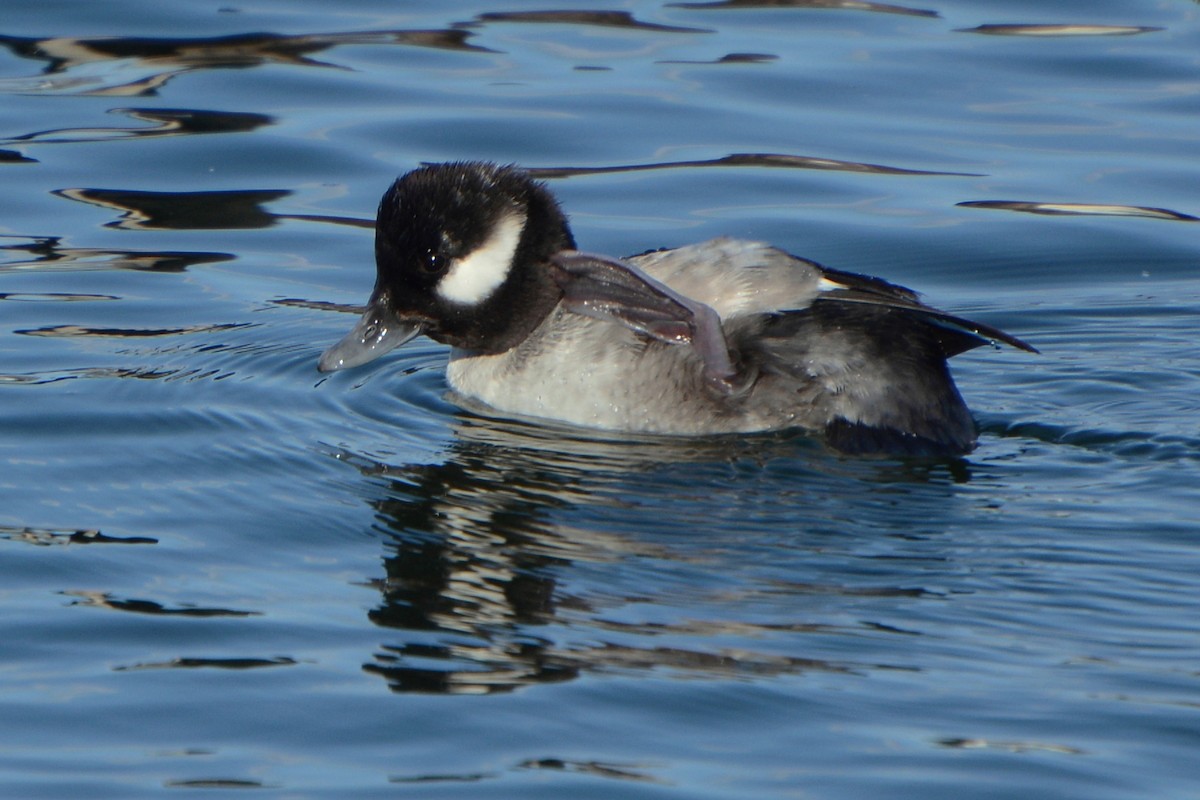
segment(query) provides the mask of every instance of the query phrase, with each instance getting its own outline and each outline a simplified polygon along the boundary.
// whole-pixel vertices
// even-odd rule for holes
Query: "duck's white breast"
[[[446,375],[451,388],[463,395],[484,403],[500,412],[559,420],[587,427],[615,430],[646,431],[659,430],[668,424],[657,419],[661,405],[682,389],[673,383],[671,372],[680,372],[681,368],[663,370],[664,361],[678,362],[678,357],[644,359],[646,346],[630,331],[615,323],[586,318],[558,308],[523,344],[502,354],[484,355],[458,350],[452,352]]]

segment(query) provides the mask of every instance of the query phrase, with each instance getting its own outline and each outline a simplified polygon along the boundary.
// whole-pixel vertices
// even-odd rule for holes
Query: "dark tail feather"
[[[845,288],[833,289],[823,294],[816,302],[836,302],[866,304],[907,310],[923,316],[942,332],[939,336],[948,358],[984,344],[1002,343],[1027,352],[1038,353],[1037,349],[1020,339],[994,327],[962,318],[925,305],[914,291],[879,278],[831,269],[809,262],[820,269],[826,279]]]

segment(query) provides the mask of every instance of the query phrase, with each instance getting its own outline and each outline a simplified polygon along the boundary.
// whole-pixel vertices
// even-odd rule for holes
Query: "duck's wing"
[[[1001,343],[1032,353],[1040,352],[1028,343],[997,328],[956,316],[924,304],[912,290],[875,277],[829,269],[806,260],[796,259],[820,270],[820,294],[813,302],[854,303],[887,307],[912,312],[928,320],[934,327],[934,331],[948,358],[987,343]]]
[[[626,259],[644,273],[686,296],[711,306],[727,324],[735,317],[795,311],[800,313],[818,303],[858,304],[888,307],[923,319],[938,332],[946,358],[987,343],[1001,343],[1036,353],[1032,346],[1000,330],[927,306],[914,291],[875,277],[835,270],[758,241],[719,238],[673,249],[649,251]]]
[[[562,251],[551,258],[552,276],[562,291],[564,308],[578,314],[617,322],[641,334],[665,343],[691,345],[702,358],[706,378],[718,390],[729,394],[737,387],[737,372],[732,363],[718,314],[709,306],[675,291],[627,262],[609,257],[573,251]]]

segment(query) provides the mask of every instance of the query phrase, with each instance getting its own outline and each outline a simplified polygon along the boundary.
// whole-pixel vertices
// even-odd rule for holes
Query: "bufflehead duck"
[[[976,426],[948,371],[946,359],[989,342],[1035,352],[1033,346],[994,328],[953,316],[923,304],[913,291],[876,278],[833,270],[759,242],[724,238],[621,260],[578,252],[564,213],[548,189],[516,167],[477,162],[428,165],[401,176],[385,193],[378,211],[375,242],[377,278],[365,315],[348,335],[321,356],[319,370],[326,372],[367,363],[421,333],[452,347],[447,372],[448,384],[460,395],[500,412],[619,432],[694,435],[802,428],[822,435],[830,446],[843,452],[936,455],[962,454],[975,447]]]

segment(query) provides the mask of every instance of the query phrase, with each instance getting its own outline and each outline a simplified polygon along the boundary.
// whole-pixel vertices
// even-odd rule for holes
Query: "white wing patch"
[[[445,300],[464,305],[474,305],[485,301],[505,280],[509,274],[525,221],[523,215],[512,213],[501,218],[486,241],[478,248],[452,264],[451,268],[436,286],[436,293]]]

